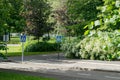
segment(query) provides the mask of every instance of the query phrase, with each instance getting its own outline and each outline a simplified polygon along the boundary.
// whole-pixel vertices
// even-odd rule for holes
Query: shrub
[[[39,42],[39,43],[36,41],[30,41],[32,42],[27,42],[25,46],[25,51],[30,52],[42,52],[53,51],[57,51],[59,46],[59,44],[58,43],[54,43],[44,42]]]
[[[86,59],[105,60],[115,60],[119,59],[120,55],[120,32],[116,30],[117,31],[111,32],[107,32],[97,31],[93,31],[86,37],[75,46],[80,49],[78,50],[80,51],[79,54],[81,58]]]
[[[61,48],[64,52],[66,57],[71,58],[89,59],[94,60],[116,60],[120,59],[120,32],[116,30],[117,31],[112,32],[108,32],[96,31],[91,31],[90,34],[81,40],[79,39],[76,40],[76,39],[70,41],[66,40],[63,42]]]
[[[2,43],[0,43],[0,50],[6,50],[7,49],[6,44]]]
[[[4,43],[0,43],[0,50],[6,50],[7,48],[5,44]],[[7,59],[7,58],[4,54],[0,53],[0,58]]]
[[[77,48],[76,47],[77,44],[79,40],[75,39],[71,40],[67,40],[67,39],[63,41],[61,45],[61,50],[66,54],[64,55],[68,58],[79,58],[79,52]]]

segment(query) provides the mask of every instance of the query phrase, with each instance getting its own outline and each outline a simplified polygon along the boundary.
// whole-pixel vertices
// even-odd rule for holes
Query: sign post
[[[7,47],[7,43],[9,40],[9,36],[10,35],[7,34],[3,35],[3,40],[5,43],[6,49]],[[5,51],[7,57],[7,48]]]
[[[26,42],[26,36],[27,35],[23,34],[20,36],[20,40],[22,43],[22,56],[21,59],[23,63],[24,60],[24,42]]]
[[[56,42],[58,43],[62,42],[62,38],[64,37],[61,36],[56,36]],[[60,59],[60,56],[58,51],[58,59]],[[59,51],[60,50],[60,46],[58,46]]]

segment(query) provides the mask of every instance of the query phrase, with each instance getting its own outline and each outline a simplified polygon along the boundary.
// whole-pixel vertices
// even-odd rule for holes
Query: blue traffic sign
[[[26,42],[26,35],[21,35],[20,38],[21,43],[22,42]]]
[[[62,42],[62,38],[64,37],[60,36],[56,36],[56,42]]]

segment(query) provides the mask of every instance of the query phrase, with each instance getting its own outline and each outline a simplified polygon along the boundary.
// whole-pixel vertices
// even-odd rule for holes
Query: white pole
[[[22,42],[22,64],[24,60],[24,42]]]

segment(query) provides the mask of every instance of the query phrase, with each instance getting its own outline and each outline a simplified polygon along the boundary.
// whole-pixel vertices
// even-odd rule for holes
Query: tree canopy
[[[102,3],[103,5],[102,0],[68,0],[67,4],[68,8],[67,6],[68,12],[67,11],[69,18],[71,21],[71,22],[70,26],[66,27],[69,29],[73,32],[75,33],[73,34],[82,35],[83,35],[84,31],[83,27],[91,21],[95,20],[97,17],[97,13],[98,15],[99,10],[96,9],[96,7],[102,5]]]
[[[27,0],[26,4],[26,8],[27,12],[26,10],[27,14],[26,12],[27,27],[26,30],[28,33],[33,35],[36,36],[36,37],[39,41],[39,37],[43,35],[43,34],[48,32],[50,29],[47,29],[50,27],[47,27],[51,25],[48,24],[48,21],[50,13],[50,9],[51,9],[49,4],[48,4],[47,0]]]
[[[88,28],[88,29],[85,34],[87,34],[91,31],[89,30],[97,30],[108,31],[112,31],[118,29],[120,29],[120,15],[119,17],[120,13],[119,10],[120,12],[120,0],[103,0],[104,4],[102,6],[98,6],[97,9],[100,10],[99,14],[97,15],[97,19],[91,22],[91,23],[84,27],[85,29]]]
[[[2,31],[0,31],[2,34],[8,32],[14,31],[19,32],[21,32],[25,26],[25,21],[22,15],[23,9],[23,1],[19,0],[0,0],[0,17],[1,15],[0,19],[1,23],[0,24],[1,28],[0,29]]]

